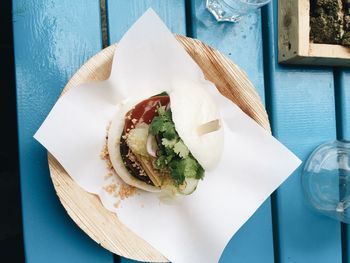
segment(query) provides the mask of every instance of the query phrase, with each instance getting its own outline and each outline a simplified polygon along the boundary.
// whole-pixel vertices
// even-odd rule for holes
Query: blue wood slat
[[[93,241],[76,226],[63,209],[55,193],[49,176],[46,150],[42,147],[32,137],[50,110],[68,79],[80,66],[87,59],[101,49],[101,39],[99,9],[99,0],[88,1],[80,0],[75,1],[13,0],[13,9],[14,40],[16,72],[18,120],[19,136],[21,185],[25,250],[26,261],[30,263],[51,262],[86,262],[113,263],[113,256]]]
[[[201,0],[194,0],[192,3],[192,28],[193,36],[218,49],[231,59],[246,72],[264,101],[264,81],[261,20],[260,11],[249,15],[245,17],[237,24],[227,23],[218,23],[205,8],[205,1]],[[232,239],[226,248],[219,262],[274,262],[273,249],[272,226],[270,198],[258,209],[254,215],[239,231]]]
[[[270,117],[272,121],[274,135],[298,155],[302,160],[306,160],[311,151],[319,144],[336,138],[335,108],[334,95],[334,86],[332,69],[326,68],[285,67],[277,64],[277,1],[273,1],[273,5],[269,5],[264,11],[264,38],[267,42],[265,55],[272,59],[265,61],[268,74],[269,99],[267,98],[270,110]],[[277,254],[280,262],[296,262],[300,263],[317,262],[330,262],[334,263],[341,262],[341,244],[340,223],[311,211],[305,204],[302,194],[299,168],[277,191],[277,222],[279,249]]]
[[[338,127],[341,129],[341,133],[342,139],[349,140],[350,142],[350,71],[348,70],[344,70],[340,72],[339,77],[339,88],[340,104],[338,108],[341,112],[341,127]]]
[[[171,0],[167,1],[159,0],[131,0],[127,1],[119,0],[107,0],[108,11],[107,9],[108,18],[109,39],[110,43],[118,42],[123,35],[129,28],[148,8],[152,7],[166,24],[172,32],[184,35],[186,34],[185,7],[185,0]],[[121,258],[121,263],[126,263],[137,262],[125,258]]]
[[[186,34],[185,13],[185,7],[184,0],[170,0],[166,1],[158,0],[130,0],[126,1],[120,0],[107,0],[108,11],[108,22],[110,44],[119,41],[124,34],[130,27],[148,8],[152,7],[154,10],[166,24],[172,32],[185,35]]]
[[[342,139],[350,141],[350,70],[342,70],[338,76],[339,77],[338,96],[338,101],[339,105],[337,105],[338,114],[340,114],[340,118],[338,119],[340,122],[338,126],[339,135],[340,139]],[[348,263],[350,258],[350,229],[348,225],[344,225],[344,230],[343,235],[345,235],[343,238],[348,241],[343,243],[343,253],[345,253],[343,259],[345,259],[344,263]]]
[[[259,11],[242,18],[241,22],[235,23],[218,23],[213,17],[205,8],[205,1],[199,0],[192,0],[192,29],[193,37],[201,40],[222,52],[236,63],[241,68],[247,73],[249,78],[256,88],[261,98],[264,100],[264,83],[263,60],[262,44],[261,23],[261,16]]]

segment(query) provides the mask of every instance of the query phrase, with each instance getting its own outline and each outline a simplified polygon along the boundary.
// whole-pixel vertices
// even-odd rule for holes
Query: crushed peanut
[[[105,180],[108,179],[113,176],[113,173],[112,172],[108,172],[105,176],[104,178]]]
[[[105,187],[104,188],[105,191],[110,194],[113,194],[116,190],[117,185],[114,183],[111,184]]]
[[[121,200],[123,200],[137,193],[136,188],[123,183],[120,184],[114,182],[102,188],[109,194],[112,195],[118,200],[114,205],[115,208],[119,208]],[[111,122],[109,122],[106,129],[105,144],[104,144],[100,153],[100,158],[105,161],[108,172],[104,177],[105,181],[106,180],[110,179],[113,175],[117,176],[117,175],[113,167],[108,150],[108,145],[107,147],[108,139],[108,132]],[[130,152],[129,153],[131,158],[130,159],[134,158],[136,161],[136,157]],[[123,139],[126,139],[126,136],[124,134]],[[130,118],[130,115],[125,118]]]
[[[136,189],[135,187],[124,184],[120,186],[119,191],[118,193],[121,200],[125,200],[124,199],[134,195],[136,193]]]
[[[120,202],[122,201],[118,200],[115,204],[114,202],[114,207],[117,208],[121,207],[120,206]]]

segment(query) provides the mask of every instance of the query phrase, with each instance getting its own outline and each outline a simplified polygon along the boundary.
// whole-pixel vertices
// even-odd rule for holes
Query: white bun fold
[[[219,109],[208,91],[204,87],[209,83],[195,82],[174,82],[171,91],[168,93],[170,97],[172,116],[176,130],[183,141],[197,161],[200,163],[204,170],[209,171],[215,168],[219,161],[223,151],[224,135]],[[198,129],[206,124],[208,124],[208,134]],[[213,129],[213,124],[217,124],[219,126]],[[209,88],[215,88],[212,84]]]

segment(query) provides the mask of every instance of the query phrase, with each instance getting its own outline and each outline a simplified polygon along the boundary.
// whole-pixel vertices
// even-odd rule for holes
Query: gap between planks
[[[263,59],[264,81],[265,103],[265,107],[269,117],[271,127],[272,135],[274,131],[274,125],[272,115],[273,106],[272,108],[272,92],[270,88],[272,84],[272,67],[270,59],[273,57],[270,48],[272,47],[271,40],[271,33],[269,25],[269,14],[268,5],[263,7],[262,8],[261,13],[262,35]],[[280,248],[279,243],[280,241],[279,236],[280,236],[278,224],[278,214],[277,197],[277,193],[275,190],[271,195],[270,199],[271,205],[272,231],[273,241],[274,263],[281,263],[280,252]]]
[[[341,104],[342,106],[341,87],[341,86],[345,84],[341,82],[341,69],[335,68],[333,69],[334,87],[335,106],[336,114],[336,124],[337,140],[341,140],[344,139],[343,128],[342,130],[343,124],[343,120],[345,117],[343,114]],[[349,261],[347,250],[348,244],[348,238],[347,234],[348,230],[348,226],[344,223],[341,223],[341,237],[342,259],[342,263],[348,263]]]
[[[104,48],[108,47],[109,43],[108,30],[108,24],[107,22],[108,18],[107,9],[107,5],[106,0],[99,0],[100,8],[101,27],[102,47]]]

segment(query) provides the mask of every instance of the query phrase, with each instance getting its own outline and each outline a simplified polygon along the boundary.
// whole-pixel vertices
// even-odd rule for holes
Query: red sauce
[[[169,96],[156,96],[150,98],[143,101],[138,104],[126,114],[125,118],[124,133],[127,133],[129,130],[134,128],[136,124],[144,122],[149,125],[157,114],[157,108],[160,106],[166,106],[170,103],[170,99]]]

